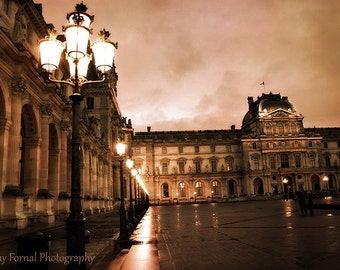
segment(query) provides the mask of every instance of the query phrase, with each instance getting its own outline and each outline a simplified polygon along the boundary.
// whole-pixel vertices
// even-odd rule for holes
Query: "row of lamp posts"
[[[81,142],[80,131],[80,105],[83,98],[81,91],[82,86],[89,84],[100,83],[105,82],[108,76],[110,71],[113,68],[114,50],[118,45],[109,40],[110,33],[104,29],[100,31],[98,41],[91,43],[90,36],[92,33],[91,25],[94,17],[86,13],[87,7],[82,3],[76,5],[76,9],[74,12],[67,14],[68,25],[63,27],[66,41],[62,42],[58,37],[57,32],[53,29],[49,29],[49,36],[43,39],[39,43],[39,48],[42,71],[42,75],[47,83],[55,83],[66,84],[73,87],[73,92],[69,97],[72,102],[72,137],[71,144],[72,148],[71,153],[72,158],[71,171],[71,190],[70,213],[66,221],[67,229],[67,256],[85,256],[85,220],[81,203],[81,159],[80,146]],[[125,147],[118,143],[117,146],[117,152],[120,156],[120,176],[121,188],[120,225],[120,239],[128,239],[129,235],[125,213],[123,164]],[[70,77],[65,80],[57,80],[53,75],[55,71],[59,66],[61,55],[65,50],[65,57],[69,64]],[[100,79],[92,81],[87,79],[88,66],[92,60],[97,68]],[[86,269],[86,263],[72,262],[67,266],[67,269]],[[139,198],[135,204],[135,217],[140,217],[140,211]],[[130,182],[130,201],[129,212],[132,207],[132,201],[131,180]],[[148,206],[145,203],[144,208]]]
[[[138,171],[134,167],[134,162],[130,158],[126,160],[126,167],[128,168],[129,180],[129,197],[128,220],[126,216],[125,199],[125,191],[124,168],[124,158],[126,150],[126,145],[122,142],[118,142],[116,145],[117,154],[119,155],[120,171],[120,207],[119,211],[120,217],[120,234],[118,238],[122,247],[129,244],[124,242],[128,241],[133,229],[137,224],[149,206],[149,195]],[[135,198],[133,198],[133,185],[134,189]],[[135,201],[134,206],[133,201]]]

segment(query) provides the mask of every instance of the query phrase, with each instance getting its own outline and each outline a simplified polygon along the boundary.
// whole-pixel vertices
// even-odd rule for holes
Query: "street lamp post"
[[[326,175],[325,175],[322,180],[323,180],[324,184],[325,182],[326,190],[326,196],[325,197],[329,196],[328,195],[328,185],[329,177]]]
[[[125,200],[124,190],[125,191],[124,185],[123,164],[123,155],[125,154],[126,146],[123,142],[118,142],[116,146],[116,148],[117,152],[120,157],[119,159],[120,165],[120,211],[119,209],[120,217],[120,233],[118,239],[119,240],[128,240],[129,237],[128,234],[126,226],[126,219]]]
[[[92,31],[90,26],[94,18],[86,13],[87,7],[83,4],[78,4],[75,11],[67,15],[68,25],[63,27],[63,31],[65,32],[66,42],[63,43],[57,39],[57,33],[54,29],[50,29],[49,36],[39,42],[40,59],[44,77],[47,82],[67,84],[73,87],[73,93],[70,97],[72,104],[72,125],[71,154],[72,158],[71,171],[71,192],[70,213],[66,221],[67,229],[67,256],[85,256],[85,218],[83,214],[81,202],[81,181],[80,177],[81,173],[81,158],[80,147],[81,143],[80,132],[80,104],[83,99],[80,91],[82,86],[86,84],[104,82],[109,71],[113,66],[114,48],[117,46],[108,40],[109,32],[102,30],[98,41],[92,44],[96,67],[102,75],[102,79],[95,81],[88,81],[86,77],[87,71],[91,56],[88,52],[89,37]],[[69,64],[70,72],[70,78],[66,80],[59,80],[53,79],[52,75],[59,65],[61,54],[65,49],[66,54],[66,58]],[[68,269],[86,269],[85,261],[82,263],[76,262],[72,262],[68,265]]]
[[[289,181],[287,180],[289,179],[285,178],[282,180],[283,186],[285,197],[285,198],[287,201],[289,197],[289,193],[287,185]]]
[[[136,225],[137,219],[137,187],[136,178],[138,174],[138,171],[136,169],[132,169],[131,172],[132,175],[134,180],[134,200],[133,217],[133,224]]]
[[[130,200],[128,213],[129,217],[129,221],[132,225],[134,222],[133,204],[132,191],[132,172],[133,164],[134,164],[133,160],[129,159],[126,162],[126,164],[129,170],[129,194]]]

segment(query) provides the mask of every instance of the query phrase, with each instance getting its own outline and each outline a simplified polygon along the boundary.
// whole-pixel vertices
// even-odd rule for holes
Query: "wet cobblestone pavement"
[[[337,269],[340,264],[340,210],[314,210],[314,216],[301,216],[297,202],[290,201],[262,201],[227,204],[204,204],[182,205],[170,207],[161,206],[150,209],[154,221],[157,236],[160,262],[160,269],[193,269],[197,270],[220,269],[283,269]]]
[[[151,206],[137,227],[131,238],[135,242],[129,250],[123,250],[115,257],[118,248],[114,244],[113,237],[119,230],[119,216],[118,212],[105,213],[88,217],[85,228],[91,231],[91,238],[90,243],[86,244],[86,251],[90,255],[96,256],[94,263],[86,269],[111,270],[215,270],[236,269],[240,270],[257,269],[265,270],[270,269],[281,270],[304,269],[319,270],[338,269],[340,262],[340,208],[328,209],[314,209],[314,216],[302,216],[299,211],[298,203],[292,200],[285,201],[279,200],[271,201],[250,201],[230,203],[189,204],[185,205]],[[56,254],[65,255],[66,239],[65,223],[59,220],[56,224],[48,225],[39,224],[24,231],[18,231],[6,229],[0,230],[0,256],[16,251],[15,236],[30,231],[39,230],[52,235],[50,250],[51,255]],[[49,265],[49,270],[56,270],[65,269],[65,265],[54,263]],[[6,262],[0,269],[9,270],[16,269],[16,264]],[[318,201],[323,204],[333,203],[328,201]]]
[[[13,253],[17,254],[17,244],[15,240],[16,236],[35,231],[40,231],[51,236],[49,251],[49,256],[54,256],[65,257],[66,253],[66,226],[64,221],[61,220],[52,225],[40,224],[31,225],[28,229],[22,230],[4,229],[0,230],[0,256],[8,256],[6,263],[2,265],[0,264],[0,270],[16,270],[16,262],[9,260],[9,254]],[[113,256],[106,256],[106,259],[110,258],[114,259],[114,247],[112,238],[119,230],[119,216],[118,211],[111,212],[94,215],[87,217],[86,226],[85,224],[86,229],[90,231],[91,237],[90,242],[86,244],[85,248],[88,256],[91,256],[95,258],[91,265],[88,264],[87,269],[101,269],[96,267],[98,260],[101,260],[101,255],[110,252]],[[48,265],[48,270],[58,270],[65,269],[65,265],[61,262],[53,262]],[[108,265],[110,261],[105,263]]]

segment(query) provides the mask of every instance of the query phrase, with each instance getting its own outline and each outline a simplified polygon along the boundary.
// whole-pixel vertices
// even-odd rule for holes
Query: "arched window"
[[[186,186],[184,182],[180,182],[179,185],[179,197],[186,197]]]
[[[315,175],[312,175],[311,180],[312,186],[312,190],[315,191],[320,191],[320,180],[319,176]]]
[[[236,194],[235,189],[236,191],[236,185],[234,180],[229,180],[228,183],[228,194],[230,195],[234,195]]]
[[[215,180],[213,181],[212,182],[212,194],[215,195],[220,195],[220,182]]]
[[[195,189],[197,197],[198,196],[203,196],[203,190],[202,183],[201,181],[197,181],[195,185]]]
[[[166,183],[165,182],[162,186],[162,197],[166,198],[169,197],[169,185]]]
[[[259,195],[260,195],[264,194],[263,181],[262,179],[258,178],[257,177],[254,181],[254,194]]]

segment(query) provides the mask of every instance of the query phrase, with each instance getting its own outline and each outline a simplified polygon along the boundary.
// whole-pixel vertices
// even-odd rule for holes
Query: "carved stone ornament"
[[[44,115],[46,115],[51,116],[53,111],[52,105],[49,103],[44,103],[46,104],[42,104],[40,107],[40,112]]]
[[[60,125],[62,131],[68,131],[71,125],[70,121],[65,120],[61,120]]]
[[[15,77],[17,78],[13,78],[11,84],[11,88],[14,93],[22,93],[26,91],[27,89],[27,84],[26,80],[21,77]]]

